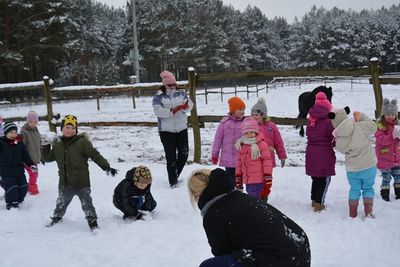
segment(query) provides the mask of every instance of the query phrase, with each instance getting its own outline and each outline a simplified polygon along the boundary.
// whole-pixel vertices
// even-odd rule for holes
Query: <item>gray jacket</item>
[[[174,89],[169,92],[163,92],[162,90],[158,90],[156,94],[153,98],[153,108],[154,112],[158,119],[158,130],[168,132],[177,133],[187,128],[187,117],[186,112],[189,112],[193,107],[193,103],[188,97],[184,90]],[[186,110],[181,110],[173,114],[172,109],[176,107],[185,103],[187,100],[189,106]]]
[[[26,122],[21,129],[20,133],[23,137],[22,141],[23,141],[27,148],[29,154],[32,160],[35,164],[39,164],[41,157],[41,137],[39,132],[37,128],[31,128]]]

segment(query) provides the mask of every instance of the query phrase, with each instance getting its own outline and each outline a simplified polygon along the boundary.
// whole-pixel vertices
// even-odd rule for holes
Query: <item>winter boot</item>
[[[396,197],[396,199],[400,199],[400,184],[398,183],[396,184],[394,184],[394,188]]]
[[[93,230],[98,228],[97,219],[98,218],[88,217],[87,219],[90,230]]]
[[[363,199],[364,205],[364,209],[365,217],[368,217],[375,218],[375,215],[373,213],[373,198],[370,198],[366,197],[364,198]]]
[[[390,187],[388,186],[382,186],[380,192],[381,196],[383,200],[389,202],[390,200],[389,196],[390,194]]]
[[[351,218],[353,218],[357,217],[358,200],[349,200],[349,214]]]
[[[316,202],[314,201],[316,200],[312,200],[311,207],[314,208]]]
[[[51,221],[48,223],[47,227],[50,227],[57,223],[61,221],[62,218],[60,217],[54,216],[56,217],[50,217]]]
[[[315,202],[314,207],[314,212],[320,212],[325,208],[323,204]]]
[[[39,192],[37,184],[29,184],[28,191],[31,195],[37,195]]]

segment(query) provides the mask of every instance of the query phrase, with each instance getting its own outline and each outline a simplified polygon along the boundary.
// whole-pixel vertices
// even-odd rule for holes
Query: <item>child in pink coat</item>
[[[246,185],[247,194],[267,200],[272,184],[272,165],[271,154],[269,150],[269,147],[263,135],[259,133],[259,127],[256,121],[253,118],[249,117],[244,119],[242,129],[243,137],[238,140],[235,145],[239,152],[236,165],[236,185],[239,190],[243,190],[243,184]]]
[[[212,149],[212,158],[211,160],[213,164],[218,164],[226,168],[224,169],[230,174],[232,178],[232,182],[235,183],[235,169],[237,157],[237,151],[234,146],[236,141],[242,136],[241,128],[244,116],[245,104],[239,97],[231,97],[228,101],[229,107],[229,111],[228,115],[222,118],[216,132]]]

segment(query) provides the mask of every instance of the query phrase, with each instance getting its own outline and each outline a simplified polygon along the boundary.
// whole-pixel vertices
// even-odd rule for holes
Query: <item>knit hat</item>
[[[152,183],[152,176],[150,171],[146,166],[140,165],[142,166],[139,166],[130,170],[130,174],[129,175],[131,175],[134,182],[140,182],[148,184]],[[127,174],[127,178],[131,178],[128,175],[128,172]]]
[[[331,119],[334,128],[337,128],[340,124],[342,122],[346,119],[347,119],[347,115],[350,113],[350,109],[347,105],[345,108],[340,108],[342,109],[335,110],[335,112],[331,112],[328,114],[328,118]]]
[[[328,99],[325,93],[323,92],[319,92],[316,94],[315,105],[319,105],[324,107],[330,111],[331,111],[332,107],[332,105],[330,101]]]
[[[244,119],[242,125],[242,132],[243,134],[247,132],[253,131],[257,133],[259,133],[259,126],[257,122],[251,117],[248,117]]]
[[[11,131],[13,130],[18,131],[18,129],[15,123],[13,122],[5,122],[3,126],[3,131],[5,136]]]
[[[167,71],[164,71],[160,73],[160,78],[161,76],[163,85],[172,84],[176,84],[176,80],[174,76],[171,72]]]
[[[29,122],[38,122],[39,118],[39,117],[36,111],[29,111],[27,115],[26,121]]]
[[[242,109],[246,107],[244,102],[238,97],[231,97],[228,101],[229,109],[230,113],[232,113],[238,110]]]
[[[251,109],[251,114],[260,114],[262,116],[267,116],[267,105],[266,107],[265,99],[262,97],[260,97],[257,102]]]
[[[392,99],[391,101],[387,98],[386,97],[383,101],[383,104],[381,114],[382,116],[387,115],[393,115],[393,114],[397,116],[398,114],[397,100],[396,99]]]
[[[62,120],[61,125],[61,130],[62,130],[64,126],[69,124],[75,127],[77,131],[77,118],[75,116],[68,114],[70,115],[66,115]]]

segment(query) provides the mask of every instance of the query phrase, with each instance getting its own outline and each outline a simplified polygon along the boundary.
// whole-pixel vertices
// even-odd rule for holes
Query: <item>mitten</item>
[[[396,139],[396,138],[400,139],[400,127],[399,125],[395,125],[394,127],[393,134],[393,138]]]
[[[263,199],[267,198],[270,193],[272,184],[272,176],[268,175],[264,177],[264,187],[260,194],[260,198]]]
[[[33,173],[36,173],[38,170],[37,166],[33,165],[31,165],[30,168]]]
[[[236,177],[236,181],[235,179],[236,184],[236,188],[241,191],[243,191],[243,178],[241,177]]]
[[[188,109],[189,108],[188,101],[190,100],[186,100],[186,102],[182,105],[182,109]]]
[[[183,105],[180,105],[176,106],[176,107],[172,109],[172,113],[174,114],[183,109]]]
[[[107,175],[111,175],[113,178],[118,172],[118,170],[110,167],[109,166],[106,170]]]
[[[283,168],[285,165],[286,160],[284,159],[279,160],[281,161],[281,167]]]
[[[212,156],[211,161],[214,165],[217,165],[218,164],[218,160],[219,160],[218,156]]]

